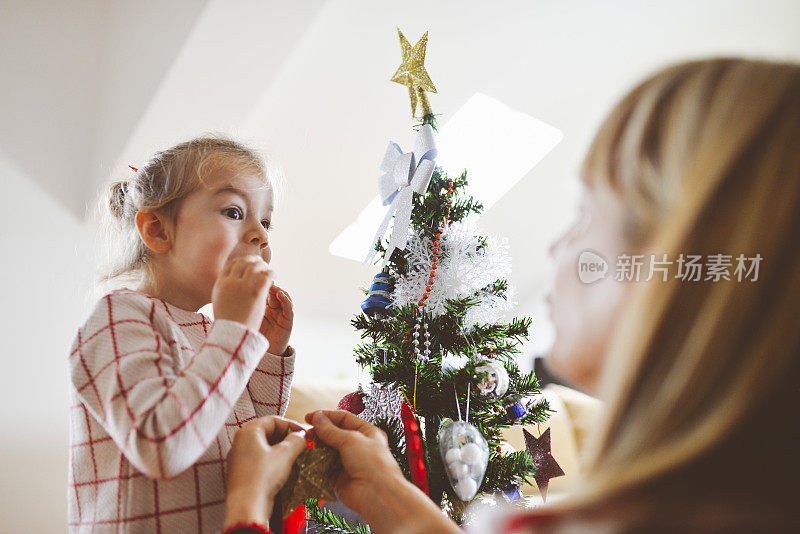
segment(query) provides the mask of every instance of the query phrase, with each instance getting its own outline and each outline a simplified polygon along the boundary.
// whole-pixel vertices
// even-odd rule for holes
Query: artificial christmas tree
[[[528,451],[515,451],[501,439],[500,430],[515,425],[545,422],[550,411],[546,401],[531,399],[540,390],[534,373],[521,373],[515,360],[521,342],[526,339],[531,321],[528,317],[501,321],[512,305],[509,282],[510,260],[505,241],[479,235],[474,221],[483,206],[467,194],[468,171],[452,178],[435,165],[436,120],[425,92],[436,90],[424,67],[427,33],[412,47],[399,32],[404,61],[391,80],[408,86],[413,114],[420,103],[422,109],[414,151],[405,154],[396,143],[389,143],[378,184],[382,202],[390,207],[370,249],[368,260],[379,257],[382,271],[375,276],[360,314],[351,322],[365,341],[355,348],[357,363],[371,371],[372,381],[365,390],[347,396],[340,405],[385,430],[393,454],[406,476],[460,524],[467,504],[478,495],[504,492],[510,500],[519,496],[518,487],[533,478],[536,468]],[[310,520],[326,531],[347,532],[366,531],[364,525],[350,525],[310,501],[308,505]],[[393,219],[390,238],[384,236]]]

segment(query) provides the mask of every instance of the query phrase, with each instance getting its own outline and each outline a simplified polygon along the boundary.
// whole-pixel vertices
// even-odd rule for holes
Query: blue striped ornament
[[[372,317],[379,315],[391,315],[392,313],[387,309],[391,303],[390,295],[394,289],[394,280],[387,272],[383,271],[374,277],[370,290],[367,297],[361,305],[362,311]]]

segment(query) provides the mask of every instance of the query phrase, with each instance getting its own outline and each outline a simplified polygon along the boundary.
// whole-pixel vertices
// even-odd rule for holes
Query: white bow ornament
[[[435,159],[438,153],[435,143],[433,128],[426,123],[419,129],[412,153],[404,153],[396,143],[390,142],[380,168],[383,173],[378,180],[379,195],[383,205],[390,205],[389,209],[373,239],[364,263],[369,263],[376,253],[375,246],[384,235],[393,215],[395,220],[383,264],[386,265],[395,249],[404,249],[407,243],[412,207],[413,193],[423,194],[427,191],[435,166]]]

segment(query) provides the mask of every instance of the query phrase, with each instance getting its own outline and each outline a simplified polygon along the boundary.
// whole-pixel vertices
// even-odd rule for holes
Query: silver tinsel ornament
[[[430,267],[433,262],[433,241],[417,232],[410,237],[406,245],[406,260],[408,264],[408,272],[398,278],[390,298],[394,307],[416,305],[423,293],[429,295],[425,302],[425,312],[434,318],[446,314],[448,299],[470,298],[475,302],[469,308],[464,319],[464,324],[467,331],[479,324],[489,324],[500,320],[513,305],[513,291],[510,286],[503,296],[484,289],[494,281],[507,278],[511,272],[511,261],[508,240],[485,236],[485,244],[481,240],[474,220],[466,220],[447,225],[441,236],[438,266],[434,285],[428,283],[430,279]]]
[[[401,406],[404,399],[403,394],[395,388],[389,385],[375,383],[371,383],[363,399],[364,410],[358,415],[363,419],[373,424],[379,418],[400,419]]]

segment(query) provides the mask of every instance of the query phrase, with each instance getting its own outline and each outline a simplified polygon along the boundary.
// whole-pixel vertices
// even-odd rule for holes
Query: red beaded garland
[[[452,179],[448,179],[447,209],[446,214],[433,243],[432,256],[432,262],[430,276],[426,290],[422,298],[418,303],[418,306],[423,307],[435,282],[436,272],[438,268],[438,264],[440,249],[439,249],[441,234],[444,230],[446,224],[450,217],[452,202],[452,196],[454,184]]]

